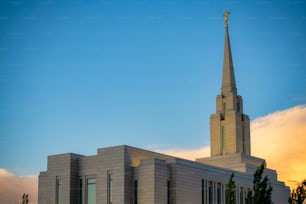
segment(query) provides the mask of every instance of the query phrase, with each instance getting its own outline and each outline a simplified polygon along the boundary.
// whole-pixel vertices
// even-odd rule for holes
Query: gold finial
[[[228,27],[228,17],[230,13],[229,11],[225,11],[224,13],[225,27]]]

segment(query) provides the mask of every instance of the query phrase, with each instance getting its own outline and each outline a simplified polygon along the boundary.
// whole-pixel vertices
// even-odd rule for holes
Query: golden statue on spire
[[[225,27],[228,27],[228,17],[230,13],[229,11],[225,11],[224,13]]]

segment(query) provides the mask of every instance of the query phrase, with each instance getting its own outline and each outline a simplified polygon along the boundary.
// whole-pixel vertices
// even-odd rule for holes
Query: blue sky
[[[215,96],[220,93],[223,57],[224,35],[223,11],[228,10],[232,12],[229,21],[229,28],[238,93],[244,98],[244,112],[253,119],[270,113],[306,103],[306,1],[300,1],[112,1],[5,1],[0,1],[0,163],[0,167],[20,175],[36,174],[46,169],[48,155],[71,152],[87,155],[95,154],[97,148],[124,144],[150,149],[185,148],[197,148],[209,144],[209,115],[215,112]]]

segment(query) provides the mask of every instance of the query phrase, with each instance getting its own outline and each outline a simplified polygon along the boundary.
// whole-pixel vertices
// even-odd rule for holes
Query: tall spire
[[[237,94],[231,51],[229,36],[228,31],[228,18],[229,12],[224,12],[225,22],[225,40],[223,70],[222,83],[221,94],[217,95],[216,102],[216,113],[210,116],[210,131],[211,153],[212,156],[217,156],[236,153],[246,154],[250,155],[250,130],[249,117],[243,113],[243,104],[242,97]]]
[[[235,94],[237,93],[237,89],[236,87],[234,71],[233,66],[231,50],[230,43],[228,28],[228,17],[230,13],[227,10],[225,13],[224,11],[225,25],[225,37],[224,52],[223,71],[222,82],[222,86],[221,90],[222,94],[226,95],[230,93]]]

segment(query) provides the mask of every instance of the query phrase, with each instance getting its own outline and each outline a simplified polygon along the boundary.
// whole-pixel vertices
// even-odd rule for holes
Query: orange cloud
[[[210,154],[210,147],[208,146],[206,146],[201,148],[195,149],[175,149],[161,150],[157,150],[158,152],[169,155],[190,160],[195,160],[195,158],[197,158],[208,157]]]
[[[305,152],[306,146],[306,106],[297,106],[283,111],[279,111],[260,118],[255,119],[251,124],[252,155],[266,159],[268,167],[277,170],[279,178],[279,180],[285,181],[291,188],[295,188],[297,183],[293,181],[301,182],[306,176],[306,156]]]
[[[277,170],[278,174],[279,180],[285,181],[288,186],[295,188],[298,182],[301,182],[306,176],[306,156],[305,152],[306,146],[306,105],[302,106],[297,106],[286,110],[273,113],[263,117],[258,118],[251,122],[251,131],[252,155],[265,159],[269,168]],[[158,150],[159,152],[191,160],[198,158],[210,156],[210,149],[208,146],[197,149],[180,149]]]
[[[38,179],[37,176],[18,176],[9,172],[5,169],[0,168],[0,203],[5,203],[3,204],[10,203],[21,203],[21,198],[24,193],[29,194],[29,204],[36,204],[37,202],[38,183]]]

